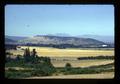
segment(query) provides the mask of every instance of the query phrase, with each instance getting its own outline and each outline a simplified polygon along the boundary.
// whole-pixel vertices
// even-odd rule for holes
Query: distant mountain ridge
[[[57,33],[55,34],[40,35],[35,35],[38,36],[54,36],[67,37],[72,37],[85,38],[90,38],[98,40],[106,43],[110,43],[114,44],[114,36],[110,35],[112,36],[108,35],[90,35],[92,34],[81,35],[73,36],[69,34],[65,33]]]
[[[114,36],[109,36],[105,35],[107,36],[103,35],[105,36],[97,35],[80,35],[76,37],[90,38],[92,38],[97,40],[102,41],[106,43],[113,43],[114,45]]]
[[[7,38],[5,38],[5,44],[15,44],[16,42],[17,41]]]
[[[55,45],[68,44],[76,46],[81,46],[79,45],[84,46],[89,46],[87,45],[92,46],[100,46],[106,43],[104,43],[104,42],[89,38],[84,38],[72,37],[68,37],[54,36],[47,36],[49,35],[40,36],[36,35],[38,36],[30,37],[28,38],[23,40],[19,40],[20,43],[27,44],[44,44],[51,45],[49,44]]]
[[[38,35],[31,37],[27,37],[19,38],[19,41],[17,38],[16,43],[16,44],[27,45],[41,45],[39,46],[43,45],[41,46],[45,45],[46,47],[46,45],[51,46],[59,46],[57,45],[61,46],[74,47],[102,47],[102,45],[110,45],[108,44],[103,42],[95,39],[89,38],[84,38],[80,37],[82,38],[78,37],[66,36],[65,37],[59,36],[43,35]],[[7,38],[10,36],[5,37]]]
[[[52,34],[40,35],[35,35],[38,36],[53,36],[66,37],[70,37],[72,36],[66,33],[55,33],[57,34]]]
[[[5,38],[5,42],[15,42],[17,41],[7,38]]]
[[[16,41],[28,38],[29,37],[19,36],[11,36],[5,35],[5,39],[6,38]]]

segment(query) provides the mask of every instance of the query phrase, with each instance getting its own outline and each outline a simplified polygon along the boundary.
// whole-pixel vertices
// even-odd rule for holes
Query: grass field
[[[97,50],[91,49],[74,49],[76,48],[72,49],[73,48],[65,49],[59,49],[55,48],[43,47],[29,47],[29,48],[32,52],[32,49],[36,49],[38,55],[41,56],[56,57],[81,57],[96,56],[103,55],[103,56],[107,55],[110,56],[114,56],[114,49],[107,49],[109,50],[105,49],[100,49],[102,50],[96,49]],[[24,51],[16,50],[10,50],[10,53],[11,51],[14,55],[18,55],[17,54],[23,55]],[[21,48],[26,49],[24,48],[28,48],[28,46],[21,46]]]

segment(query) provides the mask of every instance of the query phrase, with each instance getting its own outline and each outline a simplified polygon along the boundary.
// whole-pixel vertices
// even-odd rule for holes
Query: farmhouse
[[[102,47],[107,47],[109,45],[102,45]]]

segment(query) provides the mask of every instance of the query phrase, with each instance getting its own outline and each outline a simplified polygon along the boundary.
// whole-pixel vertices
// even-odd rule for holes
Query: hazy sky
[[[47,34],[64,33],[66,33],[74,36],[79,35],[91,34],[94,35],[109,35],[113,36],[114,34],[114,6],[112,5],[6,5],[5,8],[5,35],[18,36],[30,36]]]

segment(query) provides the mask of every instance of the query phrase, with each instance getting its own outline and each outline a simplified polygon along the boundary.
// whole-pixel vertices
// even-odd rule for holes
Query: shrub
[[[66,63],[65,68],[66,70],[70,70],[72,67],[70,63]]]
[[[34,64],[34,69],[36,69],[32,71],[32,75],[37,76],[47,76],[51,75],[55,72],[55,68],[49,64],[45,63],[40,63],[38,64]]]

